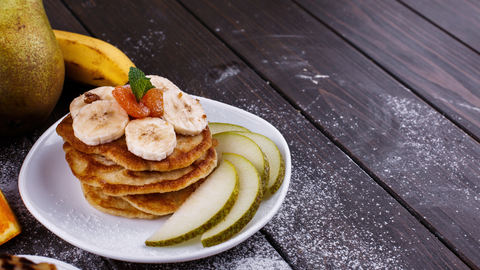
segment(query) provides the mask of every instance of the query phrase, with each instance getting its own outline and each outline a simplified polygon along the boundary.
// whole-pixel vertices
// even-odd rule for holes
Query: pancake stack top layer
[[[162,160],[148,160],[130,152],[125,135],[111,141],[95,145],[89,145],[75,135],[73,114],[79,114],[78,106],[71,106],[71,114],[67,115],[59,124],[56,130],[65,142],[63,148],[65,152],[67,162],[74,176],[80,180],[82,187],[82,191],[88,203],[100,211],[111,214],[131,218],[143,218],[152,219],[175,212],[188,197],[217,166],[217,156],[214,148],[215,142],[211,135],[208,125],[196,135],[183,135],[176,132],[175,136],[176,140],[175,147],[171,153]],[[174,84],[163,78],[153,75],[152,82],[163,88],[164,91],[170,91],[164,87]],[[106,95],[103,100],[108,99],[113,102],[110,96]],[[77,97],[71,104],[79,102]],[[174,91],[181,91],[176,87]],[[84,98],[85,94],[79,98]]]

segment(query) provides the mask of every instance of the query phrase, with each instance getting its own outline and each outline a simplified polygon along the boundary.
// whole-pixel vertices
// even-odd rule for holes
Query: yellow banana
[[[128,82],[128,73],[130,67],[135,66],[131,60],[120,50],[114,46],[101,40],[91,37],[75,33],[57,30],[53,30],[62,51],[65,63],[65,69],[66,77],[78,82],[94,86],[112,86],[123,85]]]

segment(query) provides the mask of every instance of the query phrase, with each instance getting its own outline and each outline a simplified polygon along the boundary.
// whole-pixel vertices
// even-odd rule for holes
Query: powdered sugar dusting
[[[402,247],[394,241],[390,233],[394,229],[397,213],[382,207],[379,203],[383,203],[388,198],[369,198],[368,194],[362,195],[362,191],[358,190],[356,194],[349,194],[354,187],[342,180],[342,175],[350,174],[352,178],[359,173],[345,167],[341,175],[329,172],[327,168],[319,168],[298,161],[294,164],[295,168],[292,177],[292,187],[282,210],[265,228],[270,233],[275,234],[275,239],[282,239],[282,243],[291,241],[295,247],[291,246],[286,250],[288,257],[298,259],[294,264],[301,265],[307,268],[312,267],[316,269],[351,269],[355,268],[364,269],[403,269],[401,251]],[[377,208],[378,212],[372,213],[367,210]],[[346,179],[348,182],[354,179]],[[352,204],[357,206],[352,208]]]
[[[269,258],[244,258],[246,259],[241,259],[236,262],[235,263],[231,269],[242,270],[249,270],[260,269],[271,270],[288,269],[292,269],[283,261],[274,260]]]
[[[395,167],[407,167],[413,169],[426,169],[430,166],[440,165],[451,172],[458,172],[459,168],[467,165],[466,160],[473,158],[458,151],[457,147],[466,147],[461,144],[455,145],[445,141],[445,135],[449,137],[453,135],[448,134],[454,132],[454,126],[446,119],[433,110],[425,104],[419,103],[409,99],[394,97],[388,97],[388,104],[392,109],[393,113],[398,120],[398,130],[402,139],[398,141],[397,145],[388,160]],[[468,135],[464,133],[456,132],[457,142],[461,140],[468,140]],[[452,130],[447,130],[447,134],[443,134],[444,131],[447,126],[452,126]],[[395,156],[402,156],[402,158],[395,158]],[[395,155],[396,150],[401,152]]]
[[[157,268],[165,270],[182,269],[199,269],[200,264],[202,270],[228,270],[232,269],[251,270],[286,270],[291,269],[290,267],[265,239],[260,233],[256,233],[249,238],[244,242],[224,252],[220,255],[216,255],[194,261],[183,262],[168,264],[163,264]],[[117,261],[111,261],[114,265],[116,269],[151,269],[149,268],[142,268],[140,265],[132,263]]]
[[[123,48],[132,48],[124,50],[124,52],[134,63],[144,60],[143,62],[148,63],[157,58],[156,52],[163,48],[165,43],[166,37],[165,33],[161,30],[147,29],[143,35],[138,38],[134,40],[131,37],[127,37],[124,41]],[[151,21],[150,23],[156,23]]]
[[[286,200],[277,214],[261,231],[267,235],[271,235],[274,242],[278,242],[281,253],[285,253],[285,258],[290,258],[289,263],[300,269],[403,269],[416,267],[416,262],[423,259],[424,254],[418,252],[419,247],[437,247],[442,250],[443,245],[400,205],[347,157],[341,158],[342,154],[332,143],[312,130],[300,114],[287,107],[277,106],[274,111],[259,103],[245,103],[241,105],[245,109],[267,119],[279,128],[285,138],[290,138],[288,144],[292,152],[292,180]],[[348,122],[354,129],[364,124],[358,124],[356,116],[335,115],[331,112],[326,112],[332,114],[331,122],[325,124],[331,129],[342,128]],[[371,134],[362,138],[374,140],[376,136],[382,136],[382,131],[365,129]],[[430,249],[434,256],[444,256],[449,253],[436,252]],[[296,135],[296,130],[302,130],[302,137]],[[390,120],[391,116],[385,115],[384,119]],[[454,256],[450,254],[453,261]]]
[[[391,232],[395,231],[395,220],[405,218],[395,211],[406,212],[378,187],[374,192],[369,183],[370,179],[351,163],[347,163],[333,160],[328,163],[317,161],[331,155],[322,152],[332,147],[331,143],[310,145],[299,139],[288,142],[294,158],[292,180],[287,198],[281,209],[270,223],[266,225],[262,231],[273,236],[276,241],[280,241],[288,258],[295,258],[292,264],[302,269],[349,269],[353,268],[364,269],[403,269],[405,256],[411,251],[403,243],[396,243]],[[296,138],[293,126],[297,126],[297,129],[308,130],[304,127],[298,127],[299,123],[305,124],[300,114],[293,114],[288,107],[278,107],[274,112],[264,106],[253,103],[243,103],[244,109],[266,118],[276,115],[279,121],[270,121],[277,124],[283,134],[289,138]],[[365,190],[360,190],[350,181],[356,181],[363,178]],[[396,206],[384,208],[385,201]],[[373,213],[367,211],[377,208],[379,212]],[[377,197],[371,198],[371,194]]]
[[[103,260],[97,256],[72,246],[55,236],[31,216],[30,212],[26,208],[20,196],[18,188],[18,175],[24,159],[32,145],[24,136],[17,139],[5,140],[0,144],[0,184],[0,188],[5,195],[19,221],[22,228],[21,233],[6,243],[2,245],[2,252],[13,254],[27,254],[52,258],[74,265],[83,269],[95,269],[101,268],[104,264]]]
[[[388,97],[388,103],[392,108],[392,112],[397,119],[398,135],[394,146],[385,153],[386,159],[376,164],[376,168],[383,167],[379,172],[385,179],[394,180],[391,183],[408,202],[415,205],[418,210],[435,205],[440,206],[446,211],[452,211],[451,214],[461,213],[462,218],[457,220],[464,220],[477,215],[480,208],[478,197],[480,190],[480,182],[478,178],[480,164],[475,158],[473,154],[480,151],[479,147],[467,134],[462,132],[446,119],[426,105],[410,99],[395,97]],[[480,238],[480,234],[475,233],[476,240]],[[448,200],[440,199],[444,196],[448,196]],[[472,220],[471,225],[477,224]]]

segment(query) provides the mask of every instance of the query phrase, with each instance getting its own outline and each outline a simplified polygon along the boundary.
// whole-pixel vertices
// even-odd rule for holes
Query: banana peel
[[[84,84],[95,86],[112,86],[123,85],[128,82],[128,73],[131,66],[135,67],[134,63],[120,50],[111,44],[101,40],[92,37],[70,32],[58,30],[53,30],[62,51],[65,63],[65,74],[68,79]]]

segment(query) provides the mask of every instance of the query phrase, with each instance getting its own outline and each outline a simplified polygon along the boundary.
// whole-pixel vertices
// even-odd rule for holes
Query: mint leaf
[[[137,102],[139,102],[142,97],[146,94],[149,89],[155,88],[150,81],[150,78],[147,78],[143,72],[139,69],[135,67],[130,67],[129,74],[128,74],[130,86],[131,86],[132,91],[136,98]]]

